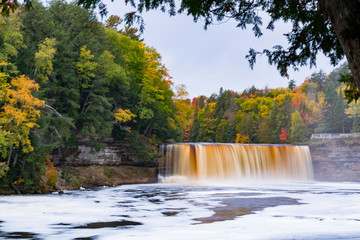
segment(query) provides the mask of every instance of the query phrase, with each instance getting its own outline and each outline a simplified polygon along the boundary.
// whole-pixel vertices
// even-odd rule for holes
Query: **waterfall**
[[[281,179],[304,180],[312,180],[313,172],[309,146],[254,144],[226,144],[218,143],[214,144],[208,143],[190,143],[188,144],[173,144],[167,145],[162,148],[165,156],[164,160],[161,164],[162,174],[165,178],[175,177],[182,177],[191,180],[210,180],[257,179]]]

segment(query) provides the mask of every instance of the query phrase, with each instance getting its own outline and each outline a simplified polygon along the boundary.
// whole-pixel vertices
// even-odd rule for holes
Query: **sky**
[[[282,23],[275,25],[275,31],[265,30],[262,37],[256,38],[250,28],[246,31],[236,27],[236,23],[232,21],[210,26],[205,31],[201,21],[195,23],[190,16],[182,15],[170,17],[167,13],[163,13],[159,10],[154,10],[142,14],[145,21],[145,30],[142,36],[146,45],[154,47],[162,56],[162,61],[167,67],[175,85],[182,84],[186,85],[190,98],[202,95],[209,96],[213,93],[218,93],[220,88],[240,92],[252,86],[259,88],[269,87],[267,88],[287,87],[290,79],[294,79],[297,85],[301,84],[308,76],[321,69],[328,75],[335,67],[330,64],[330,60],[323,55],[318,56],[316,68],[307,66],[303,67],[298,71],[289,71],[289,79],[282,77],[274,65],[269,65],[266,56],[258,58],[252,71],[246,57],[250,48],[260,51],[266,48],[270,49],[275,45],[287,46],[287,42],[283,34],[287,32],[290,28],[288,24]],[[107,5],[109,13],[102,21],[111,15],[117,15],[123,18],[124,14],[134,9],[124,5],[124,1],[120,0],[111,1],[107,0],[103,2]]]

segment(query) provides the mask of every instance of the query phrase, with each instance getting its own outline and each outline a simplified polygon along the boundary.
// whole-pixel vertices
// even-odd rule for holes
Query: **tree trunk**
[[[17,162],[18,157],[18,153],[16,153],[13,161],[12,167],[16,167],[15,166]]]
[[[153,123],[153,119],[151,119],[148,124],[145,131],[144,131],[143,135],[145,136],[149,135],[147,134],[151,132],[151,128]]]
[[[10,184],[10,186],[17,194],[21,195],[21,193],[17,187],[10,181],[9,186]]]
[[[360,0],[318,0],[318,9],[331,23],[332,27],[333,27],[341,45],[348,61],[349,66],[352,72],[355,83],[358,89],[360,89]]]
[[[12,155],[13,145],[11,145],[8,153],[7,166],[11,167],[10,166],[11,156]]]

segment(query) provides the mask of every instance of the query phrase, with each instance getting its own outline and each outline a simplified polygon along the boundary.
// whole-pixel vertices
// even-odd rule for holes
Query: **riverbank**
[[[157,182],[158,167],[149,167],[141,166],[141,161],[136,152],[130,148],[128,144],[124,143],[108,144],[104,149],[97,153],[90,153],[90,148],[86,146],[80,145],[77,148],[62,156],[54,156],[53,161],[57,166],[48,165],[44,176],[42,176],[39,187],[30,191],[23,187],[24,182],[14,182],[14,186],[18,188],[23,193],[47,193],[53,191],[75,190],[81,188],[94,188],[104,186],[114,186],[126,184],[153,183]],[[331,181],[338,182],[345,181],[360,182],[360,138],[350,138],[348,139],[339,139],[311,142],[307,144],[310,148],[314,173],[314,180],[319,181]],[[16,194],[16,190],[4,185],[0,187],[0,195]]]
[[[101,166],[60,166],[56,168],[59,176],[56,187],[59,191],[66,190],[73,190],[81,188],[93,188],[103,186],[113,186],[126,184],[149,183],[153,183],[157,182],[157,170],[156,168],[132,166]]]

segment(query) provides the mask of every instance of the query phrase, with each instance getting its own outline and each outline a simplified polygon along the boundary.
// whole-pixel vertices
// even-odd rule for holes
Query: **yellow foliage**
[[[79,85],[83,88],[90,88],[92,84],[92,80],[95,76],[95,71],[99,65],[98,63],[91,61],[94,57],[94,55],[92,55],[90,50],[88,50],[86,46],[83,46],[80,51],[80,55],[78,63],[76,64],[77,70],[77,72],[81,80]]]
[[[39,126],[35,123],[40,116],[40,111],[37,107],[44,107],[44,101],[40,100],[32,95],[32,90],[38,91],[39,87],[36,82],[23,75],[22,76],[12,79],[10,88],[7,91],[4,97],[4,105],[0,114],[0,122],[3,126],[3,130],[8,132],[7,138],[10,144],[18,147],[21,143],[23,146],[22,151],[26,153],[33,150],[33,148],[30,144],[29,135],[31,128],[37,127]]]
[[[291,92],[289,93],[280,94],[276,97],[274,98],[280,103],[278,104],[282,105],[286,97],[288,96],[292,99],[294,95],[295,94]]]
[[[249,137],[245,135],[243,135],[239,133],[240,134],[236,134],[236,138],[235,143],[249,143],[250,141]]]
[[[24,180],[21,178],[17,179],[17,180],[12,183],[16,185],[17,185],[21,184]]]
[[[207,106],[210,112],[214,111],[216,106],[216,102],[211,102],[210,104],[209,102]]]
[[[131,120],[135,117],[137,116],[130,111],[131,110],[126,109],[124,110],[120,108],[119,108],[115,111],[114,112],[114,116],[119,123],[123,123],[127,122]]]

